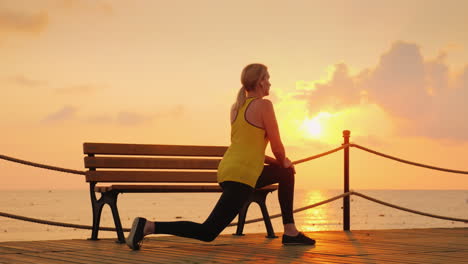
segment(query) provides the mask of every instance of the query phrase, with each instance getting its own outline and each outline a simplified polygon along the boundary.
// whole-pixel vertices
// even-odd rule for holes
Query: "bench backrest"
[[[179,145],[159,145],[137,144],[90,143],[84,143],[83,148],[85,156],[84,160],[85,168],[89,169],[86,174],[86,182],[146,182],[187,183],[216,183],[216,171],[219,163],[227,148],[226,146],[201,146]]]

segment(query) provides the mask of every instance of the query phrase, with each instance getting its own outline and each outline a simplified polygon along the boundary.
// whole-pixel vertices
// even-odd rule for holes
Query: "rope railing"
[[[34,218],[19,215],[2,212],[0,212],[0,216],[1,216],[18,220],[35,223],[63,227],[81,229],[87,229],[91,230],[93,226],[85,225],[81,225],[68,223],[45,220]],[[105,231],[116,231],[116,229],[115,228],[107,227],[101,227],[98,229]],[[129,227],[124,229],[125,233],[126,232],[130,231]]]
[[[70,169],[47,165],[33,162],[19,159],[3,155],[0,154],[0,159],[1,159],[21,164],[40,168],[58,171],[68,173],[75,174],[86,175],[86,171],[81,171]]]
[[[291,163],[295,165],[298,164],[315,159],[328,155],[343,149],[351,145],[349,144],[343,144],[342,146],[331,150],[323,153],[312,156],[302,159],[294,161]]]
[[[92,229],[92,226],[86,225],[81,225],[52,221],[22,216],[8,213],[0,212],[0,216],[1,216],[18,220],[36,223],[41,224],[46,224],[48,225],[64,227],[80,229]],[[320,202],[296,209],[292,212],[296,213],[322,205],[336,200],[352,194],[350,191],[349,193],[345,193]],[[245,221],[245,224],[248,224],[263,221],[263,217],[261,218],[257,218]],[[116,231],[116,229],[109,227],[100,227],[99,230],[106,231]],[[270,215],[270,219],[281,217],[281,214]],[[235,226],[239,223],[235,222],[228,225],[229,226]],[[128,228],[123,228],[123,232],[127,232],[131,230]]]
[[[303,211],[309,209],[328,203],[344,197],[348,196],[352,194],[351,192],[347,192],[349,193],[344,193],[342,194],[323,201],[316,203],[303,207],[293,210],[293,213],[295,213]],[[245,224],[253,223],[261,221],[263,221],[263,217],[261,218],[257,218],[245,221]],[[277,218],[282,216],[282,214],[276,214],[268,216],[272,219]],[[237,221],[236,223],[232,223],[227,226],[233,226],[237,225]]]
[[[350,194],[354,195],[359,196],[368,200],[390,207],[400,210],[412,213],[430,217],[435,218],[446,220],[461,222],[468,223],[468,219],[455,218],[443,216],[436,215],[423,212],[399,206],[379,200],[366,195],[362,194],[358,192],[353,192]]]
[[[400,162],[416,166],[437,170],[447,172],[461,174],[468,174],[468,171],[449,169],[419,163],[406,160],[386,154],[373,150],[357,144],[352,143],[350,144],[344,144],[341,146],[331,150],[315,155],[302,159],[291,162],[295,165],[316,159],[317,159],[336,152],[348,147],[354,147],[374,154],[380,156]],[[58,171],[73,174],[86,175],[85,171],[70,169],[54,166],[33,162],[15,158],[0,154],[0,159],[1,159],[21,164],[40,168]]]
[[[357,144],[350,144],[351,147],[355,147],[368,152],[390,159],[404,163],[416,166],[432,169],[447,172],[461,174],[468,174],[468,171],[455,170],[451,169],[447,169],[433,166],[415,162],[410,161],[402,159],[382,153],[370,149],[359,145]]]
[[[348,196],[355,195],[374,202],[390,207],[404,211],[425,216],[446,220],[468,223],[468,219],[455,218],[451,217],[441,216],[424,212],[406,208],[379,200],[375,198],[368,196],[358,192],[351,191],[346,193],[341,194],[328,199],[293,210],[294,213],[296,213],[317,207],[334,201]],[[41,224],[45,224],[55,226],[80,229],[86,229],[91,230],[93,226],[86,225],[82,225],[67,223],[45,220],[34,218],[17,215],[8,213],[0,212],[0,216],[30,222]],[[263,217],[245,221],[245,224],[248,224],[263,221]],[[99,230],[106,231],[116,231],[116,229],[111,227],[100,227]],[[281,217],[281,214],[273,214],[275,215],[270,215],[270,219]],[[230,227],[235,226],[239,223],[235,222],[228,225]],[[128,232],[131,230],[128,228],[123,228],[123,232]]]
[[[346,142],[341,146],[325,152],[292,162],[294,164],[299,164],[326,156],[344,149],[345,151],[345,183],[350,181],[346,177],[349,173],[349,167],[346,165],[349,161],[349,157],[346,154],[351,146],[371,153],[380,156],[400,162],[416,166],[447,172],[461,174],[468,174],[468,171],[456,170],[443,168],[406,160],[379,152],[353,143],[349,143],[350,132],[346,130],[342,132]],[[351,191],[345,185],[345,192],[329,199],[303,207],[293,210],[294,213],[300,212],[309,209],[343,198],[344,202],[344,210],[349,212],[349,196],[354,195],[390,207],[412,213],[440,219],[468,223],[468,219],[455,218],[451,217],[441,216],[410,209],[382,201],[377,199],[357,192]],[[92,226],[50,221],[1,212],[0,216],[25,221],[42,224],[81,229],[92,229]],[[28,161],[7,156],[0,154],[0,159],[35,167],[74,174],[86,175],[85,171],[75,170]],[[245,221],[245,224],[258,222],[263,220],[263,218],[257,218]],[[107,227],[100,227],[99,230],[106,231],[115,231],[115,228]],[[347,226],[344,230],[349,230],[349,214],[344,221]],[[270,219],[279,218],[281,214],[270,215]],[[231,223],[229,226],[237,225],[237,223]],[[122,230],[128,232],[128,227]]]

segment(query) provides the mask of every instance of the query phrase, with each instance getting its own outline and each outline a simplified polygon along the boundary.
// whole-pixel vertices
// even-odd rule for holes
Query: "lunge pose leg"
[[[236,101],[232,106],[230,115],[231,125],[231,143],[218,167],[217,176],[218,182],[223,189],[223,193],[209,217],[202,224],[187,221],[165,222],[151,222],[141,217],[135,218],[127,243],[131,249],[140,249],[140,243],[145,235],[152,234],[168,234],[197,239],[208,242],[216,238],[223,229],[234,219],[252,191],[256,188],[279,182],[278,196],[281,207],[284,227],[283,244],[306,244],[311,245],[316,242],[312,239],[307,237],[296,229],[293,216],[294,176],[295,172],[293,164],[287,157],[281,140],[272,102],[263,98],[269,95],[270,86],[268,70],[266,66],[261,64],[249,64],[243,70],[241,76],[242,86],[238,93]],[[269,141],[275,158],[265,156],[265,150]],[[264,167],[265,163],[270,164]]]

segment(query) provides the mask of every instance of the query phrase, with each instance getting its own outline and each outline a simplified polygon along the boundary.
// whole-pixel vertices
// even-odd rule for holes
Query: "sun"
[[[305,119],[303,123],[303,127],[302,127],[307,137],[313,138],[317,139],[318,137],[319,139],[322,134],[322,126],[319,119],[317,118],[314,118],[310,119]]]
[[[332,114],[331,114],[327,112],[321,112],[312,118],[306,117],[302,122],[300,129],[301,130],[304,137],[311,139],[319,139],[324,140],[326,136],[327,132],[329,128]]]

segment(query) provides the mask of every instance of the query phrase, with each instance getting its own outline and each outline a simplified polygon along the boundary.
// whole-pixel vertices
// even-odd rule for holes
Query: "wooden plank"
[[[46,264],[65,263],[62,261],[57,261],[52,259],[48,259],[34,256],[31,256],[27,254],[12,254],[10,255],[2,255],[0,258],[0,263],[10,264],[19,264],[17,263],[26,264]]]
[[[150,236],[145,238],[141,251],[132,251],[124,244],[116,244],[114,239],[103,239],[98,241],[80,240],[38,241],[0,242],[0,248],[14,249],[21,252],[5,251],[10,253],[0,254],[0,263],[181,263],[323,263],[465,263],[468,256],[468,228],[455,229],[384,230],[350,231],[352,232],[333,231],[310,232],[306,233],[317,240],[317,246],[283,246],[280,239],[266,239],[263,234],[247,234],[241,237],[233,236],[229,234],[219,236],[215,241],[208,243],[192,239],[170,236]]]
[[[26,256],[30,258],[35,258],[33,259],[37,260],[46,261],[43,263],[67,263],[80,264],[91,263],[88,261],[75,258],[71,258],[60,252],[56,252],[52,251],[50,252],[35,253],[31,253],[23,254]],[[100,260],[98,260],[93,263],[106,263],[108,262],[103,262]]]
[[[218,157],[222,157],[227,149],[227,146],[210,146],[188,145],[167,145],[145,144],[132,144],[110,143],[84,143],[83,148],[84,154],[93,154],[116,155],[133,155],[178,156],[199,156]]]
[[[138,169],[217,169],[220,159],[207,159],[185,158],[147,158],[113,157],[85,157],[85,168],[115,168]]]
[[[144,192],[153,193],[176,192],[186,193],[184,192],[222,192],[221,186],[217,185],[112,185],[108,186],[96,186],[95,189],[96,192],[102,192],[113,191],[129,193],[146,193]],[[256,190],[259,191],[274,191],[278,189],[278,185],[270,185]]]
[[[86,181],[88,182],[92,181],[99,182],[168,182],[166,183],[184,182],[217,183],[217,172],[211,171],[86,171]]]

